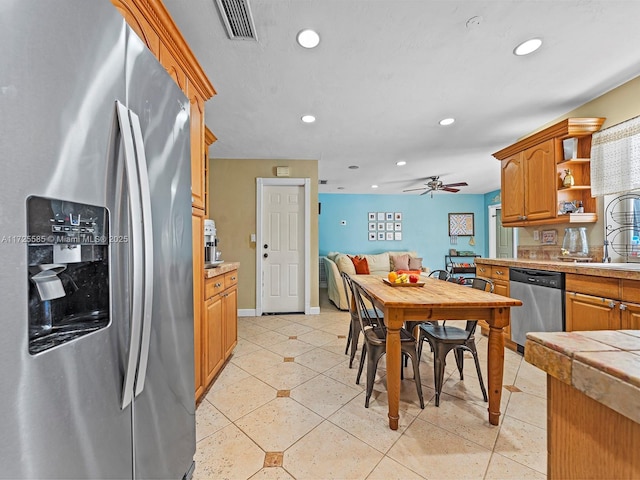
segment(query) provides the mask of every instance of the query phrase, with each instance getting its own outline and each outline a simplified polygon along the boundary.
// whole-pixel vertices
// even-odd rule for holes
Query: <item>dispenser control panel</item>
[[[32,244],[49,245],[56,244],[105,245],[109,243],[108,224],[108,213],[107,208],[61,200],[32,196],[27,199],[28,225],[27,243]]]

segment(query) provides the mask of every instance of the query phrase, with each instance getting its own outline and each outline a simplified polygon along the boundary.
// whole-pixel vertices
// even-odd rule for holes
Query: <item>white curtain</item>
[[[606,194],[622,193],[640,188],[640,117],[636,117],[596,133],[592,136],[591,159],[591,196],[602,196]]]

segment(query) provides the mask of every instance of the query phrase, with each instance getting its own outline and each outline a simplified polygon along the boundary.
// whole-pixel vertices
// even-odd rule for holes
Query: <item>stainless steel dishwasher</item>
[[[510,268],[510,297],[522,300],[523,306],[511,309],[511,338],[518,346],[518,351],[523,353],[527,332],[556,332],[565,330],[564,304],[565,290],[564,274],[560,272],[515,268]]]

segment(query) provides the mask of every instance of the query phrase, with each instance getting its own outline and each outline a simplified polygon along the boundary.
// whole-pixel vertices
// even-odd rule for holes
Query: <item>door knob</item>
[[[263,256],[264,258],[268,258],[268,253],[264,253]]]

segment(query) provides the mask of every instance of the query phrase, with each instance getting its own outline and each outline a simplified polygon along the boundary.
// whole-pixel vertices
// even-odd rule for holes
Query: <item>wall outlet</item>
[[[250,241],[254,243],[256,242],[256,235],[257,234],[253,233],[251,234],[250,235]]]
[[[533,233],[533,238],[535,241],[539,241],[540,239],[540,231],[538,230],[534,230]]]

